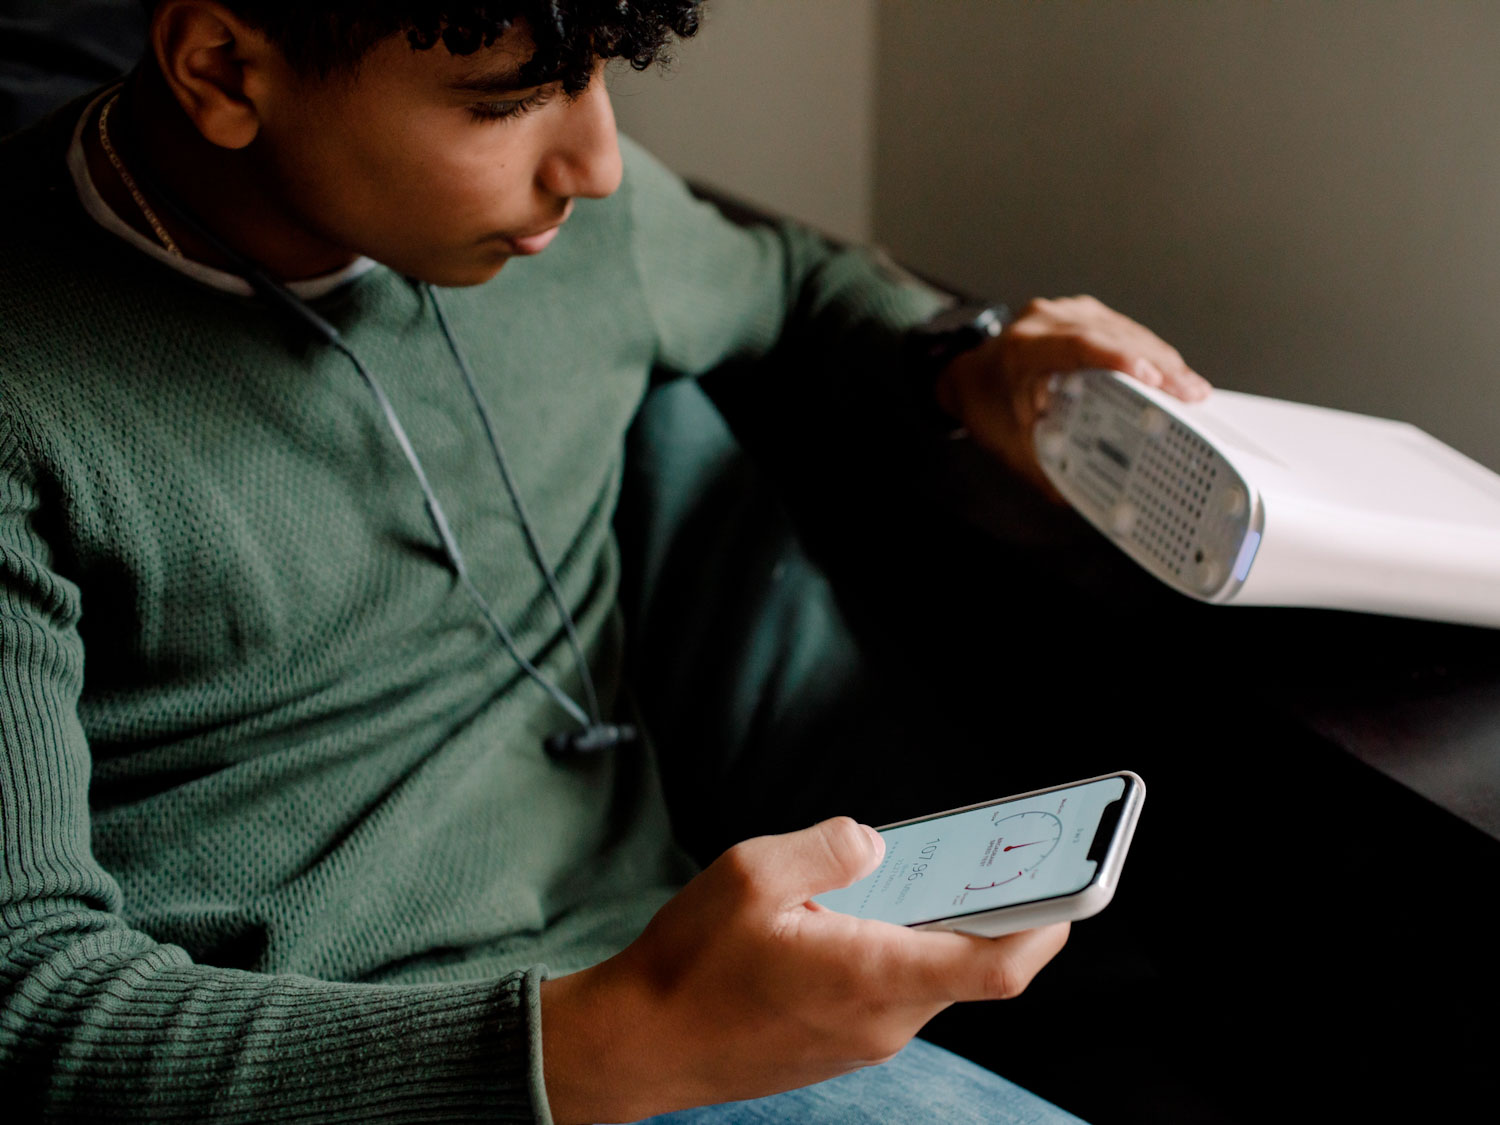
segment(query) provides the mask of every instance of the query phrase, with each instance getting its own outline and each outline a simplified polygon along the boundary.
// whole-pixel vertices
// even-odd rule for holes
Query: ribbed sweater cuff
[[[522,982],[524,1001],[526,1006],[527,1048],[527,1085],[536,1125],[553,1125],[544,1079],[541,1008],[540,1003],[540,983],[548,978],[548,971],[545,965],[536,965],[527,971]]]
[[[50,964],[31,974],[0,1010],[0,1083],[18,1106],[55,1121],[122,1122],[372,1122],[489,1121],[551,1124],[542,1069],[539,987],[547,972],[541,965],[501,980],[402,986],[335,984],[298,977],[276,977],[171,964],[168,949],[161,947],[112,970],[95,961],[59,976]]]

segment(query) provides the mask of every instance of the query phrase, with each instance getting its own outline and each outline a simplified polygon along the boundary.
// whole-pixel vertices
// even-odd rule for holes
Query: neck
[[[160,193],[166,192],[226,244],[282,281],[295,281],[328,274],[349,265],[359,255],[317,234],[289,209],[268,178],[257,144],[238,150],[223,149],[203,139],[154,68],[147,64],[130,79],[108,121],[111,143],[158,218],[187,258],[233,274],[239,266],[211,247],[182,221]],[[90,174],[105,201],[121,218],[150,239],[158,238],[103,149],[95,120],[83,132]]]

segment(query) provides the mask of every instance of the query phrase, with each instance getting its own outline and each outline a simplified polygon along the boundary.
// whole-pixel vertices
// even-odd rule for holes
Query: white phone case
[[[1078,892],[1035,901],[1013,904],[986,911],[940,919],[914,925],[912,929],[951,931],[994,937],[1058,922],[1080,920],[1100,912],[1112,899],[1145,795],[1144,781],[1131,771],[1118,771],[1113,773],[1006,797],[999,801],[989,801],[882,826],[882,830],[1015,800],[1025,799],[1114,777],[1124,777],[1128,783],[1123,797],[1124,805],[1114,835],[1091,882]]]

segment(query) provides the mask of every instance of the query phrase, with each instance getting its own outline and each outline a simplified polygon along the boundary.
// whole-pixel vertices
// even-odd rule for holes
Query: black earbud
[[[544,740],[544,746],[548,754],[555,758],[578,757],[633,746],[639,742],[639,732],[635,726],[628,724],[610,724],[598,723],[579,730],[555,733]]]

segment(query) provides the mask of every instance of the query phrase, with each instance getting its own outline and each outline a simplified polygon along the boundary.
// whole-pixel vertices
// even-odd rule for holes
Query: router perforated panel
[[[1053,484],[1085,517],[1158,578],[1195,597],[1217,599],[1230,595],[1245,579],[1248,564],[1234,571],[1257,513],[1251,491],[1237,471],[1200,436],[1116,378],[1080,373],[1063,380],[1037,433],[1039,458]]]

